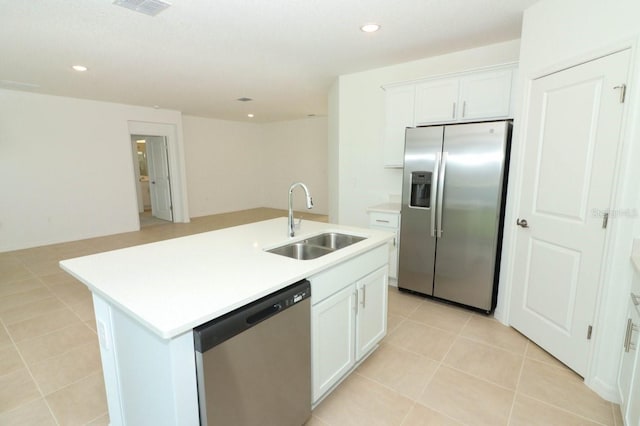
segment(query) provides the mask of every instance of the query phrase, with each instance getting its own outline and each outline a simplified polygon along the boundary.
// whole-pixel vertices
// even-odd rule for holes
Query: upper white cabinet
[[[511,117],[512,83],[515,71],[515,65],[474,72],[455,74],[440,78],[433,78],[382,87],[385,91],[384,167],[403,167],[405,127],[446,123],[498,119]]]
[[[512,69],[505,70],[486,72],[469,75],[460,79],[459,97],[457,111],[457,117],[461,120],[470,120],[500,118],[507,118],[510,112],[512,77]]]
[[[415,85],[416,98],[414,114],[414,124],[417,125],[451,121],[456,119],[456,110],[458,101],[459,83],[459,79],[455,78],[449,79],[441,79],[424,82]]]

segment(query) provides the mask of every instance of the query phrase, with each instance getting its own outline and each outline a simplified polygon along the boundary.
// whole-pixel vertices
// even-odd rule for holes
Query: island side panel
[[[192,332],[188,332],[171,339],[162,339],[107,302],[98,295],[93,294],[94,303],[111,426],[148,424],[161,425],[198,426],[199,422],[194,350]]]

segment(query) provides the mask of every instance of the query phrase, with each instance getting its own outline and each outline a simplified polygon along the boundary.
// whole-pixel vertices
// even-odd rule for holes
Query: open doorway
[[[131,142],[134,155],[134,164],[138,204],[138,209],[141,227],[162,223],[173,222],[173,213],[171,183],[169,168],[167,142],[166,137],[162,136],[142,135],[131,135]]]

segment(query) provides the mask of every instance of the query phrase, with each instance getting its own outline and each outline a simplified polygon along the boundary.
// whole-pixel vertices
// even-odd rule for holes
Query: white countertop
[[[117,307],[163,338],[171,339],[199,325],[316,273],[392,240],[394,233],[303,220],[294,238],[286,238],[287,218],[278,218],[260,222],[71,259],[61,261],[60,266],[109,303]],[[368,237],[367,239],[313,260],[297,260],[263,251],[264,250],[321,233],[335,231]]]
[[[393,213],[401,213],[401,203],[397,202],[388,202],[386,203],[378,204],[367,208],[367,212],[372,212]]]

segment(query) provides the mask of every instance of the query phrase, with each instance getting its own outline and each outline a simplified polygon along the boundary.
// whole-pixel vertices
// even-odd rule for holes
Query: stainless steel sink
[[[277,254],[300,260],[307,260],[316,258],[332,252],[332,250],[322,247],[305,244],[304,242],[297,242],[278,247],[273,249],[267,250],[268,252]]]
[[[357,236],[345,234],[335,233],[325,233],[305,240],[304,242],[312,245],[316,245],[328,248],[335,250],[346,247],[360,241],[364,240],[366,238]]]
[[[336,233],[325,233],[297,242],[291,243],[267,250],[268,252],[300,260],[308,260],[317,258],[366,239],[367,238],[352,235]]]

